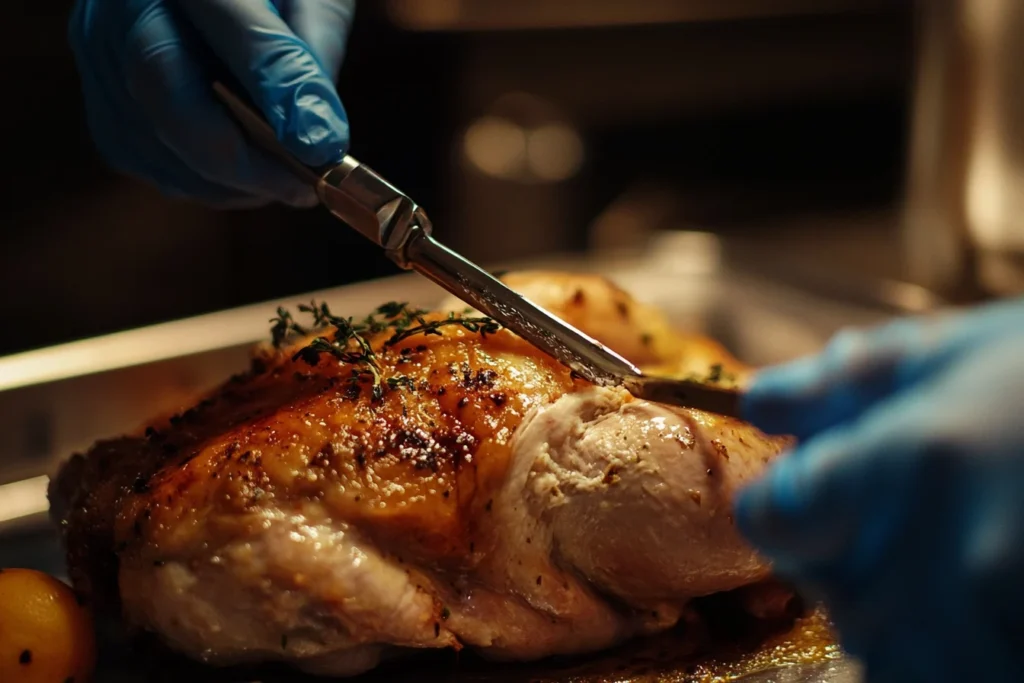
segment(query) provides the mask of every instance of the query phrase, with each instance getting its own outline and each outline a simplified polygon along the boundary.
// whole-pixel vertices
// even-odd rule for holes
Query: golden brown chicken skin
[[[409,322],[398,339],[395,324],[344,344],[344,353],[363,354],[363,360],[340,359],[314,338],[332,339],[332,327],[287,341],[258,355],[250,372],[234,378],[184,413],[149,426],[143,434],[104,441],[66,463],[51,485],[51,511],[63,530],[72,582],[99,605],[121,613],[130,625],[156,632],[185,654],[216,664],[284,660],[315,673],[353,675],[408,649],[471,646],[494,658],[524,659],[594,650],[675,624],[692,597],[754,583],[768,575],[768,567],[736,534],[728,509],[733,490],[755,475],[785,444],[734,420],[637,401],[620,391],[593,388],[513,334],[477,323],[462,324],[440,311]],[[685,343],[673,343],[667,327],[644,335],[637,352],[621,338],[618,349],[644,365],[685,368]],[[572,321],[600,339],[603,309],[621,315],[618,303]],[[586,306],[571,296],[530,297],[560,315],[559,305]],[[568,276],[536,274],[520,278],[520,288]],[[601,279],[581,278],[572,286],[589,291],[611,286]],[[366,355],[372,356],[378,377],[367,370]],[[637,305],[616,289],[623,306]],[[719,362],[740,365],[722,353]]]
[[[575,383],[568,370],[505,330],[483,337],[459,327],[442,327],[437,335],[416,335],[395,346],[385,346],[393,329],[370,337],[382,371],[382,398],[373,401],[369,382],[351,382],[351,366],[323,356],[315,366],[292,356],[309,342],[309,338],[257,359],[251,372],[230,381],[189,411],[147,428],[145,435],[101,442],[86,456],[76,455],[56,484],[71,483],[83,497],[68,512],[69,526],[89,530],[88,543],[72,557],[107,556],[114,549],[124,561],[159,563],[163,555],[183,556],[218,542],[210,536],[211,526],[229,539],[252,520],[247,512],[270,498],[278,504],[316,500],[332,515],[356,522],[382,542],[401,546],[407,556],[455,566],[468,563],[476,530],[472,521],[487,507],[486,497],[505,474],[511,434],[529,409],[571,390]],[[90,585],[95,572],[80,573],[71,561],[76,584]],[[387,378],[404,377],[413,383],[389,388]],[[104,598],[117,598],[109,580]],[[444,320],[444,314],[427,314],[426,321]],[[105,535],[104,547],[94,546]]]

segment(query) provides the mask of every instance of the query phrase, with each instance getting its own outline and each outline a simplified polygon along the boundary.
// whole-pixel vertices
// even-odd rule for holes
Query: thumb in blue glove
[[[77,0],[70,22],[70,40],[79,70],[90,129],[99,150],[115,168],[155,184],[166,193],[221,207],[253,207],[276,201],[295,206],[314,206],[316,194],[256,148],[251,146],[209,89],[220,68],[228,70],[266,117],[285,146],[302,161],[315,167],[340,160],[349,148],[349,120],[333,85],[344,54],[354,6],[353,0]]]

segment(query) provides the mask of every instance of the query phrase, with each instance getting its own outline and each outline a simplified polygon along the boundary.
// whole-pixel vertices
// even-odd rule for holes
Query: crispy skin
[[[142,434],[99,442],[87,454],[71,457],[51,484],[51,512],[63,530],[72,582],[99,607],[122,613],[130,625],[156,631],[176,649],[214,664],[284,659],[314,673],[353,674],[370,668],[397,649],[471,646],[495,658],[525,659],[600,649],[637,634],[665,629],[683,617],[689,598],[755,583],[768,575],[768,566],[746,546],[733,527],[729,507],[733,491],[760,471],[786,445],[734,420],[637,401],[620,390],[596,390],[508,331],[485,335],[452,325],[388,346],[389,331],[370,337],[384,378],[406,376],[413,386],[387,387],[376,401],[368,384],[351,384],[351,367],[325,355],[314,365],[294,354],[309,340],[258,355],[250,372],[229,381],[183,414],[153,424]],[[748,370],[713,343],[675,334],[664,319],[601,278],[535,272],[510,276],[511,285],[642,365],[685,375],[719,362],[742,379]],[[644,330],[631,336],[624,319],[645,320]]]
[[[268,498],[283,506],[299,506],[305,501],[318,500],[331,516],[352,521],[385,546],[400,548],[407,557],[454,568],[473,564],[470,546],[483,540],[475,523],[507,471],[511,435],[528,410],[571,390],[575,382],[568,371],[506,330],[484,338],[460,328],[445,327],[440,335],[417,335],[394,347],[383,348],[390,331],[372,339],[386,377],[403,375],[413,380],[417,390],[385,388],[382,401],[372,402],[367,382],[354,387],[348,380],[352,369],[325,356],[315,368],[291,357],[305,342],[257,360],[251,373],[233,379],[189,411],[147,429],[147,435],[100,442],[87,456],[75,455],[54,483],[55,512],[65,523],[72,580],[100,602],[117,605],[116,557],[133,562],[158,562],[166,555],[187,557],[235,536],[257,520],[246,512]],[[521,373],[531,376],[528,388],[516,379]],[[434,313],[427,321],[445,317]]]

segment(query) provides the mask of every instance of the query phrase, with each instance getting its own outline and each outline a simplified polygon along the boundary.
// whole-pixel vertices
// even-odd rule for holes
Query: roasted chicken
[[[171,648],[214,665],[285,660],[310,673],[350,676],[373,668],[383,659],[425,648],[472,648],[490,658],[516,660],[594,651],[677,624],[693,598],[754,584],[769,576],[769,567],[739,536],[729,511],[734,491],[761,471],[786,444],[732,419],[635,400],[624,391],[592,387],[518,337],[450,301],[429,314],[387,305],[360,328],[313,307],[320,330],[304,329],[284,314],[275,328],[277,347],[260,350],[250,371],[229,381],[183,413],[149,424],[144,433],[106,440],[67,461],[50,484],[51,511],[63,532],[71,581],[98,607],[118,614],[131,626],[157,633]],[[675,332],[659,312],[644,306],[603,278],[553,273],[522,273],[505,276],[510,285],[647,369],[741,384],[749,371],[713,342]]]

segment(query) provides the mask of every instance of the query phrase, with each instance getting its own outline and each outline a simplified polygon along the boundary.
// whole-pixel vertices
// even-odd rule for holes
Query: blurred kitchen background
[[[923,60],[960,54],[949,14],[967,4],[937,0],[927,18],[908,0],[366,0],[360,4],[339,86],[353,125],[353,153],[411,195],[430,213],[443,240],[483,263],[504,263],[547,253],[630,247],[652,230],[706,230],[770,245],[806,263],[880,277],[923,277],[903,250],[909,240],[939,249],[940,238],[906,229],[906,199],[917,194],[957,199],[939,172],[955,151],[928,143],[952,125],[937,114],[922,126],[915,123],[915,100],[960,101],[965,92],[935,76],[918,77]],[[91,147],[65,33],[71,0],[8,0],[0,115],[7,134],[0,242],[0,355],[395,273],[396,269],[374,248],[318,210],[215,211],[161,197],[154,189],[109,171]],[[960,210],[926,207],[936,221]],[[977,5],[1016,7],[1014,0],[994,0]],[[945,63],[942,78],[959,71]]]

